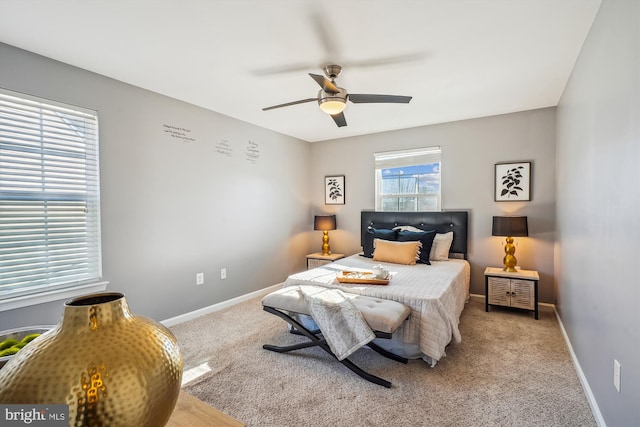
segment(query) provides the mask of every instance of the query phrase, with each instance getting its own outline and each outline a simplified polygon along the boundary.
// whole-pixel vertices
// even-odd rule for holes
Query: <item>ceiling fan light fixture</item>
[[[333,93],[328,93],[322,90],[319,91],[318,98],[318,103],[322,111],[330,115],[340,114],[346,107],[346,100],[347,94],[345,90],[338,88],[341,92]]]
[[[319,105],[322,111],[330,115],[340,114],[346,107],[344,100],[339,99],[335,100],[327,99],[325,100],[320,100]]]

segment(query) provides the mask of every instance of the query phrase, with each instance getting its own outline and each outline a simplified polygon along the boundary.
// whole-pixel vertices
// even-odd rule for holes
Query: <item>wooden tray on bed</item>
[[[377,279],[373,272],[363,271],[341,271],[337,273],[337,278],[338,282],[343,283],[365,284],[382,285],[387,285],[390,280],[390,275],[383,279]]]

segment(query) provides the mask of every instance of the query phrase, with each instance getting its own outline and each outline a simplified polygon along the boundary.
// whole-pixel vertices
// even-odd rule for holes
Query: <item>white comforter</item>
[[[470,268],[469,263],[465,260],[432,261],[432,265],[419,264],[410,266],[388,263],[381,263],[358,255],[354,255],[321,267],[289,276],[283,286],[314,285],[341,289],[346,292],[377,297],[401,302],[411,308],[411,315],[398,329],[394,334],[395,339],[405,344],[417,344],[421,353],[431,358],[434,363],[445,355],[445,348],[451,341],[460,343],[461,337],[458,326],[460,315],[469,296]],[[356,270],[371,271],[375,264],[381,264],[391,272],[391,279],[388,285],[368,285],[339,283],[336,278],[336,272],[346,270]]]

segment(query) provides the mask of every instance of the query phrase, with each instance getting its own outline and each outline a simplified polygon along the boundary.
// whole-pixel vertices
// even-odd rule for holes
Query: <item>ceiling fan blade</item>
[[[332,61],[336,61],[341,57],[339,46],[334,36],[335,32],[332,27],[332,20],[333,12],[319,6],[309,14],[309,21],[314,32],[324,51],[322,57]],[[306,71],[323,67],[324,62],[316,63],[293,63],[286,65],[269,67],[253,70],[252,74],[259,76],[265,76],[296,72],[301,71]]]
[[[395,56],[383,57],[368,59],[357,61],[343,61],[342,65],[344,68],[367,67],[379,66],[393,64],[397,64],[409,62],[417,62],[426,59],[429,55],[425,52],[417,52],[415,53]]]
[[[324,10],[325,11],[315,10],[310,17],[315,32],[324,48],[325,53],[325,57],[332,58],[339,57],[340,48],[333,35],[335,32],[329,23],[335,19],[333,19],[334,11]]]
[[[317,68],[316,64],[304,63],[291,63],[293,64],[272,67],[268,67],[252,70],[251,73],[256,76],[266,76],[273,75],[306,71],[310,69]]]
[[[338,93],[339,89],[329,80],[325,77],[320,75],[309,73],[310,76],[322,87],[325,92],[332,93]]]
[[[340,113],[333,115],[331,115],[331,116],[339,128],[340,127],[347,126],[346,118],[345,117],[343,112],[340,112]]]
[[[409,103],[412,98],[411,96],[384,95],[373,94],[349,94],[348,97],[349,100],[354,103]]]
[[[313,101],[317,101],[317,98],[307,98],[307,99],[295,101],[287,103],[272,106],[261,109],[264,111],[266,111],[278,108],[294,105],[305,103]]]

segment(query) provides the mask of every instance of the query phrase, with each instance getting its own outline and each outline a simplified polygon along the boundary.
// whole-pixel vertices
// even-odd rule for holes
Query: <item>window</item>
[[[441,153],[440,147],[428,147],[417,149],[375,153],[376,193],[376,210],[383,211],[436,211],[441,210],[441,183],[440,179]]]
[[[101,259],[97,116],[96,112],[39,99],[0,89],[0,303],[7,309],[44,301],[26,297],[36,295],[56,295],[48,300],[58,299],[71,289],[86,291],[101,280]],[[26,299],[32,302],[12,306],[6,302]]]

